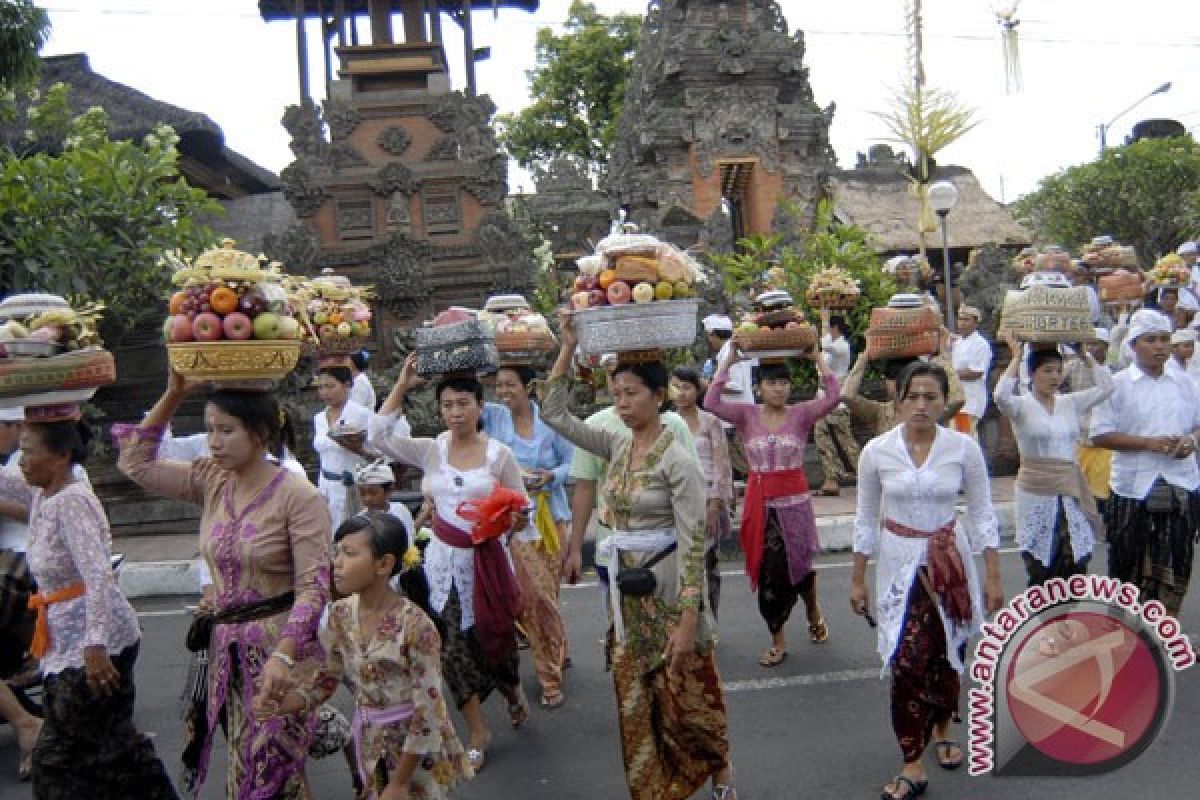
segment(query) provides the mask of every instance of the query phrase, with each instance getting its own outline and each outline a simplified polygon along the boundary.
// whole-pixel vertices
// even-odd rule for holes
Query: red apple
[[[206,342],[216,341],[222,338],[222,321],[217,315],[210,312],[205,312],[197,315],[192,322],[192,330],[194,337],[197,341]]]
[[[589,297],[589,307],[595,307],[602,306],[607,304],[607,296],[605,291],[597,287],[590,289],[588,293]]]
[[[631,299],[632,295],[632,291],[627,283],[623,281],[615,281],[609,285],[607,292],[607,298],[610,304],[615,305],[620,305],[628,303]]]
[[[186,314],[176,314],[169,318],[167,324],[167,337],[169,342],[188,342],[194,339],[192,320]]]
[[[225,337],[232,340],[244,340],[252,338],[254,330],[253,324],[249,317],[245,314],[240,312],[233,312],[225,316],[222,324]]]
[[[573,285],[574,291],[587,291],[591,288],[587,284],[587,279],[585,275],[579,274],[575,279]]]

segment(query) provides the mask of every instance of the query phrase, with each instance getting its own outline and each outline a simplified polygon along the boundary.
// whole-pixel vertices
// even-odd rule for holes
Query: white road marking
[[[725,682],[721,685],[725,692],[755,691],[848,682],[880,678],[880,668],[844,670],[812,674],[804,674],[778,678],[769,678],[751,679]]]

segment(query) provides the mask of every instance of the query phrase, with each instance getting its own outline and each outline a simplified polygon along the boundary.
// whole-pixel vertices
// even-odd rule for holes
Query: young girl
[[[384,800],[435,800],[448,797],[451,787],[474,774],[449,718],[441,687],[441,636],[428,605],[429,586],[402,522],[387,513],[366,512],[344,521],[335,533],[334,579],[338,592],[347,596],[333,603],[322,641],[326,651],[326,664],[309,685],[292,690],[276,708],[263,702],[257,712],[263,717],[315,709],[333,694],[344,672],[350,676],[355,687],[356,712],[353,724],[360,776],[368,790],[364,796]],[[389,582],[397,574],[404,593],[393,591]]]

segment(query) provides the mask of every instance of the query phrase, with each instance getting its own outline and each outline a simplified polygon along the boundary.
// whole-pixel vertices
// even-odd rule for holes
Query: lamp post
[[[944,278],[945,284],[945,298],[946,320],[947,327],[952,325],[955,318],[953,310],[952,296],[951,268],[948,245],[947,224],[947,217],[949,213],[956,205],[958,198],[958,190],[952,182],[945,180],[935,182],[929,186],[928,191],[930,206],[939,218],[942,240]]]
[[[1123,116],[1151,97],[1168,92],[1172,87],[1172,82],[1168,81],[1160,85],[1147,94],[1136,101],[1116,115],[1106,123],[1098,124],[1098,128],[1100,143],[1100,155],[1103,156],[1107,146],[1107,135],[1108,131],[1115,122]]]

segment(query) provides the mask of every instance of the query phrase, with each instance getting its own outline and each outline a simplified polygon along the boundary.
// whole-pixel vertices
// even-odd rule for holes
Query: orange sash
[[[85,594],[86,588],[85,583],[79,582],[49,593],[37,593],[28,598],[28,608],[37,611],[36,623],[30,651],[34,658],[40,659],[48,652],[50,644],[50,638],[48,626],[48,607],[54,604],[71,600],[79,597]]]

